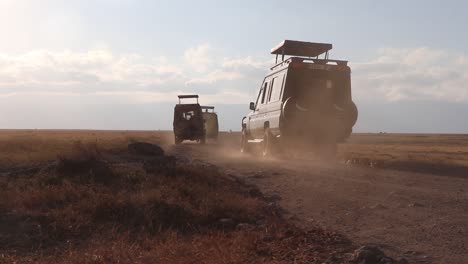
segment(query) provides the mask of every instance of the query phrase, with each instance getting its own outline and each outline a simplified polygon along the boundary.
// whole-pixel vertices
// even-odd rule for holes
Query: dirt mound
[[[130,153],[135,155],[156,156],[164,156],[165,152],[164,151],[160,146],[153,144],[145,142],[133,142],[129,144],[128,145],[128,149]]]

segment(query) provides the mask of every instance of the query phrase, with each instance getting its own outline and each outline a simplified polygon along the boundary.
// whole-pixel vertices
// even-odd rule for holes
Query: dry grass
[[[340,145],[339,152],[339,158],[345,161],[367,166],[406,170],[421,172],[439,173],[445,175],[464,176],[468,171],[468,135],[406,134],[357,134],[353,135],[347,143]]]
[[[55,159],[60,154],[67,154],[73,149],[73,145],[80,141],[85,144],[92,143],[97,144],[104,150],[126,148],[127,143],[133,141],[144,141],[152,143],[161,143],[172,142],[172,133],[168,132],[140,131],[110,131],[68,130],[0,130],[0,166],[14,165]]]
[[[127,143],[139,137],[151,142],[164,142],[165,138],[146,132],[139,133],[117,132],[63,132],[47,131],[43,133],[23,131],[16,135],[12,133],[1,136],[0,145],[10,147],[5,150],[15,154],[10,156],[2,148],[2,162],[16,165],[56,159],[53,163],[41,163],[41,170],[2,174],[0,182],[0,263],[193,263],[321,263],[329,259],[338,259],[340,263],[345,261],[345,253],[352,250],[352,245],[340,235],[318,229],[302,230],[282,219],[276,206],[267,203],[254,187],[243,184],[224,175],[214,168],[195,164],[179,164],[174,175],[167,175],[163,173],[148,173],[141,162],[125,159],[129,154],[125,149]]]
[[[338,156],[342,161],[359,165],[394,169],[438,173],[446,175],[464,176],[468,171],[468,135],[408,134],[383,134],[353,134],[347,143],[340,144]],[[28,164],[49,160],[55,160],[57,156],[69,153],[77,142],[99,145],[102,150],[123,150],[130,141],[142,141],[161,144],[173,144],[173,132],[151,131],[102,131],[50,130],[0,130],[0,170],[13,166]],[[221,133],[220,137],[224,146],[233,149],[237,149],[241,136],[237,133]]]

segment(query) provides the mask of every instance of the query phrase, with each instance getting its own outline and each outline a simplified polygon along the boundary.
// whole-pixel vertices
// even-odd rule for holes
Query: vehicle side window
[[[268,92],[268,82],[265,82],[262,91],[263,89],[261,102],[263,105],[266,101],[265,98],[266,100],[266,96]]]
[[[278,76],[273,79],[272,86],[270,94],[270,102],[274,102],[280,100],[282,89],[284,78],[284,74]]]
[[[261,97],[263,93],[263,90],[265,89],[261,88],[257,97],[257,99],[255,103],[255,107],[257,107],[260,102]]]
[[[276,77],[272,79],[268,95],[268,102],[272,101],[271,100],[271,97],[273,89],[275,84],[275,80],[278,78]]]

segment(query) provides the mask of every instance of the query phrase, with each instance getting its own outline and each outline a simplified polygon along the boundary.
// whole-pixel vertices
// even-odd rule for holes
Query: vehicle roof
[[[176,110],[185,111],[193,110],[197,109],[201,109],[200,105],[198,104],[176,104],[175,107]]]
[[[311,57],[316,57],[321,54],[327,52],[332,49],[332,44],[326,43],[319,43],[299,41],[289,40],[285,40],[271,50],[271,54],[282,55],[296,56]]]

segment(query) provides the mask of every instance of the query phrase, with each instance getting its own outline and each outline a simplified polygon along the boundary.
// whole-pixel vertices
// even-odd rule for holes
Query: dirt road
[[[226,172],[256,185],[266,194],[279,196],[280,204],[300,225],[316,225],[341,232],[352,240],[359,244],[376,244],[392,256],[402,256],[414,263],[468,263],[468,177],[454,177],[369,168],[359,168],[337,162],[327,164],[307,157],[300,160],[290,159],[286,162],[275,160],[265,160],[240,155],[234,146],[208,145],[204,146],[185,144],[171,148],[171,152],[189,159],[216,165]]]

